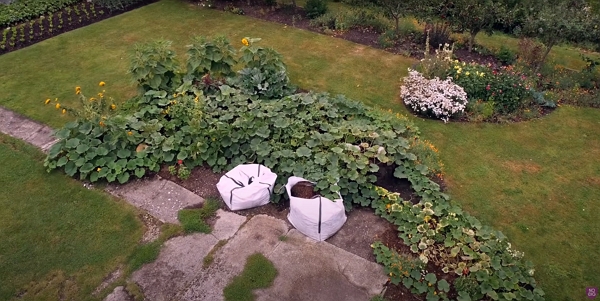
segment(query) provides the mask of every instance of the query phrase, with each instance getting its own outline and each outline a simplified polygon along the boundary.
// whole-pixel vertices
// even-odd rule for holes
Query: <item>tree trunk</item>
[[[468,45],[468,51],[471,52],[472,52],[473,46],[475,43],[475,38],[477,34],[480,31],[472,31],[474,30],[470,31],[470,35]]]
[[[399,33],[399,21],[400,17],[398,16],[394,16],[395,22],[395,31],[398,36]]]
[[[547,58],[548,55],[555,43],[552,42],[547,45],[546,50],[543,55],[540,61],[535,68],[535,73],[538,73]]]

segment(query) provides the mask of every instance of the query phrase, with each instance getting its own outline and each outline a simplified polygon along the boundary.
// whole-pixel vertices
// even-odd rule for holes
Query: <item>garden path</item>
[[[195,234],[172,238],[165,243],[156,262],[145,265],[129,277],[141,288],[146,300],[201,300],[214,301],[223,300],[223,288],[243,270],[247,256],[259,252],[273,262],[279,273],[271,287],[255,291],[258,300],[312,300],[327,301],[332,300],[365,301],[382,292],[387,279],[381,266],[326,242],[317,242],[303,235],[283,220],[264,215],[258,215],[248,219],[235,213],[219,210],[212,234]],[[123,185],[109,185],[106,191],[145,211],[162,222],[177,223],[177,210],[204,202],[201,197],[170,181],[156,177],[136,181]],[[0,132],[21,139],[46,151],[57,141],[52,135],[53,129],[0,106]],[[103,300],[108,301],[123,301],[132,299],[123,287],[118,287]],[[203,267],[203,260],[210,252],[214,259],[210,265]]]

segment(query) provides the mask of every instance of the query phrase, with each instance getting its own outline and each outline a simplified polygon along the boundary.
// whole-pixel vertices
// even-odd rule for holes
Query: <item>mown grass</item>
[[[67,300],[90,300],[92,291],[102,282],[104,277],[121,264],[134,249],[142,234],[142,227],[133,208],[98,191],[85,189],[81,183],[59,173],[47,173],[42,163],[44,156],[38,149],[0,133],[0,280],[0,300],[9,300],[22,293],[22,300],[58,300],[63,297]]]
[[[450,194],[469,212],[506,233],[517,249],[525,251],[526,257],[536,264],[536,277],[547,292],[548,300],[568,300],[584,298],[584,287],[600,284],[600,268],[593,264],[600,255],[600,241],[593,236],[599,231],[600,217],[597,208],[600,199],[599,124],[600,110],[563,106],[550,115],[539,120],[514,124],[480,124],[448,123],[414,118],[424,136],[437,145],[446,167],[446,177]],[[66,121],[55,109],[43,108],[42,101],[49,96],[58,97],[63,101],[75,101],[74,86],[81,85],[85,93],[96,90],[98,81],[107,81],[107,90],[122,101],[136,92],[127,73],[127,53],[134,43],[163,38],[172,39],[181,58],[191,35],[226,35],[235,45],[243,36],[262,37],[261,45],[273,47],[282,53],[288,65],[292,80],[303,88],[342,93],[371,105],[406,113],[398,99],[399,81],[406,73],[406,69],[418,61],[345,41],[282,25],[217,11],[196,8],[183,1],[165,0],[109,20],[71,32],[19,51],[0,56],[0,104],[16,110],[28,116],[57,127]],[[566,51],[569,60],[578,58],[578,53]]]

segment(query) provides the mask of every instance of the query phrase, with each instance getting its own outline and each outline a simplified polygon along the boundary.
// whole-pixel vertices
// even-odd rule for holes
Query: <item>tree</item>
[[[443,1],[439,2],[439,13],[441,18],[447,20],[456,32],[467,32],[469,35],[468,50],[472,51],[476,35],[480,32],[484,30],[491,34],[494,24],[503,20],[506,13],[506,9],[505,5],[502,1],[484,0],[457,0],[453,1]]]
[[[395,31],[398,32],[399,30],[399,22],[400,18],[404,17],[408,13],[410,1],[394,0],[377,0],[376,5],[380,7],[386,17],[395,21]]]
[[[574,0],[561,2],[556,5],[544,5],[538,12],[530,14],[526,19],[522,30],[522,34],[529,37],[536,37],[544,44],[545,48],[541,61],[535,68],[536,73],[545,61],[552,48],[557,44],[570,41],[577,42],[589,41],[593,38],[590,32],[597,32],[594,28],[595,24],[593,23],[594,15],[592,14],[591,7],[581,0]]]

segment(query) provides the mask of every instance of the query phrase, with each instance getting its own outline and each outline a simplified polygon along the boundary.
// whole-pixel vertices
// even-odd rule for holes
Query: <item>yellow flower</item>
[[[194,100],[196,102],[200,101],[199,100],[198,96],[196,96]]]
[[[60,104],[58,102],[55,106],[56,109],[59,109],[60,108]]]
[[[99,125],[103,127],[105,126],[105,123],[102,121],[101,122],[100,120]]]
[[[425,216],[424,219],[425,222],[429,222],[430,219],[431,221],[431,217],[429,216]]]
[[[470,75],[470,72],[468,70],[465,74],[466,76]]]
[[[101,169],[99,166],[97,169],[98,172],[102,170]]]
[[[101,99],[103,97],[103,93],[98,93],[98,95]]]
[[[457,72],[457,74],[460,74],[462,70],[463,69],[458,69]]]
[[[62,114],[65,114],[66,113],[66,109],[63,109],[62,112]]]
[[[482,78],[484,75],[483,71],[480,75]]]
[[[105,82],[101,81],[99,84],[99,86],[102,86],[100,87],[105,86]]]
[[[133,133],[130,131],[128,131],[127,135],[128,134],[130,137]]]
[[[111,104],[110,107],[111,110],[115,110],[116,109],[116,105],[115,104]]]
[[[249,43],[248,39],[244,38],[243,37],[242,41],[241,41],[244,46],[249,46]]]
[[[95,101],[96,99],[92,97],[92,98],[89,99],[89,101]]]
[[[78,86],[75,88],[76,94],[80,94],[81,92],[81,87]]]
[[[45,102],[46,105],[50,103],[52,101],[50,99],[46,99]]]

